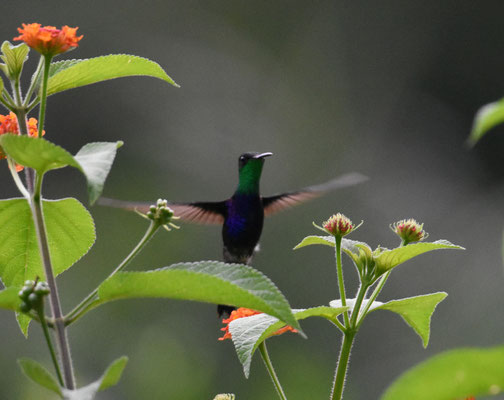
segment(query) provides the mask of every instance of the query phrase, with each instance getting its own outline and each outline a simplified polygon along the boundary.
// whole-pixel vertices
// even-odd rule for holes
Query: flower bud
[[[40,296],[44,296],[49,294],[50,293],[50,289],[47,283],[45,282],[38,282],[36,286],[35,285],[34,293],[35,293]]]
[[[404,245],[407,245],[409,243],[421,241],[429,236],[423,229],[423,224],[420,224],[414,219],[411,218],[398,221],[390,226],[393,231],[402,239]]]
[[[215,396],[214,400],[235,400],[235,395],[233,394],[217,394],[219,395]]]
[[[31,305],[28,303],[24,301],[22,301],[20,305],[20,311],[24,313],[28,313],[31,309]]]
[[[340,213],[337,213],[332,216],[326,221],[322,224],[324,230],[334,236],[342,237],[347,235],[357,228],[359,226],[355,226],[349,218]]]

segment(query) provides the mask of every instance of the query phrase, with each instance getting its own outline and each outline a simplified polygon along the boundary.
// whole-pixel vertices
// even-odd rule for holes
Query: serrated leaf
[[[19,308],[21,301],[18,295],[19,291],[20,291],[20,287],[10,287],[0,291],[0,308],[2,308],[16,311],[20,309]]]
[[[90,203],[93,204],[102,192],[104,184],[110,170],[116,154],[117,148],[121,147],[124,142],[96,142],[87,144],[81,148],[75,157],[62,148],[42,138],[37,138],[26,136],[8,134],[0,136],[0,144],[6,153],[10,155],[17,163],[35,169],[40,175],[50,170],[70,166],[75,167],[85,175],[87,181]]]
[[[410,327],[419,335],[422,340],[424,348],[426,348],[428,344],[430,335],[430,324],[432,315],[434,312],[437,305],[447,297],[447,293],[443,292],[439,292],[431,294],[412,297],[399,300],[393,300],[377,307],[374,309],[379,309],[388,310],[399,314]]]
[[[245,376],[248,378],[250,373],[250,366],[253,354],[261,343],[287,324],[267,314],[258,314],[252,316],[240,318],[232,321],[229,325],[229,330],[239,359],[242,365]],[[307,309],[292,310],[295,318],[299,320],[314,316],[322,317],[332,321],[340,314],[349,308],[347,307],[336,308],[321,306],[313,308]]]
[[[101,377],[97,381],[78,389],[72,390],[62,389],[64,400],[93,400],[96,396],[97,392],[102,391],[117,384],[127,363],[128,359],[127,357],[123,356],[112,363]]]
[[[81,148],[74,158],[80,165],[87,179],[89,200],[90,204],[94,203],[102,193],[105,181],[109,173],[115,157],[118,148],[124,143],[120,141],[118,142],[97,142],[87,144]]]
[[[503,392],[504,384],[504,346],[490,348],[465,348],[448,351],[435,356],[415,366],[401,375],[396,381],[392,383],[381,398],[381,400],[422,400],[427,399],[432,400],[463,399],[469,396],[481,396],[496,395]]]
[[[432,315],[437,305],[447,297],[447,293],[443,292],[439,292],[431,294],[423,295],[391,301],[385,303],[374,301],[370,307],[368,312],[374,311],[379,309],[388,310],[400,315],[403,319],[421,338],[424,348],[428,345],[430,334],[430,324]],[[330,302],[330,307],[341,307],[341,300],[337,299]],[[355,299],[347,299],[347,305],[352,311],[355,304]],[[360,310],[363,310],[367,303],[367,300],[363,300]]]
[[[0,201],[0,251],[0,277],[6,286],[22,286],[25,280],[33,280],[38,276],[43,280],[45,275],[42,266],[30,208],[26,199],[10,199]],[[91,216],[81,203],[71,197],[63,200],[51,201],[47,200],[43,202],[43,210],[45,219],[52,262],[55,277],[66,270],[88,252],[95,240],[94,224]]]
[[[0,277],[6,286],[22,286],[25,280],[34,280],[37,276],[45,280],[45,274],[42,266],[33,222],[29,205],[25,199],[11,199],[0,201],[0,252]],[[75,199],[69,198],[56,201],[44,201],[43,207],[53,267],[53,271],[56,276],[66,270],[82,257],[93,245],[95,238],[94,224],[89,212]],[[18,313],[17,317],[20,328],[26,337],[30,319],[27,315]]]
[[[112,79],[130,76],[148,76],[161,79],[177,87],[178,86],[166,73],[159,64],[145,58],[131,55],[109,55],[83,60],[73,60],[78,62],[72,65],[66,65],[48,80],[48,95],[50,95],[66,90]]]
[[[462,247],[451,243],[445,240],[439,240],[435,242],[423,242],[413,243],[406,246],[400,247],[390,250],[386,250],[374,257],[377,270],[383,273],[403,263],[408,260],[421,254],[435,250],[444,249],[455,249],[466,250]]]
[[[29,47],[24,43],[14,46],[9,41],[4,41],[1,48],[3,54],[0,58],[5,62],[6,67],[4,70],[9,79],[14,80],[21,74],[24,63],[28,57]]]
[[[504,99],[485,105],[479,109],[475,116],[471,132],[468,140],[471,145],[473,145],[490,130],[496,126],[504,122]]]
[[[118,299],[148,297],[198,301],[249,308],[272,315],[294,327],[300,329],[299,325],[293,315],[286,299],[270,279],[250,266],[213,261],[201,261],[203,262],[181,263],[160,269],[144,272],[121,272],[116,274],[102,283],[98,290],[99,299],[96,305]]]
[[[54,169],[62,168],[69,165],[81,169],[80,165],[76,162],[72,155],[62,148],[42,138],[38,138],[21,135],[6,134],[0,136],[0,144],[5,152],[15,160],[19,164],[35,169],[39,174],[43,174],[48,171]]]
[[[62,71],[82,61],[78,59],[74,59],[72,60],[64,60],[56,62],[51,62],[49,69],[49,78]],[[42,77],[42,73],[36,75],[38,76],[33,75],[31,84],[38,88],[40,87]],[[36,77],[36,81],[34,84],[33,81]],[[43,64],[43,57],[41,61]]]
[[[18,362],[24,374],[34,382],[43,387],[50,390],[58,395],[63,396],[62,391],[57,381],[49,371],[43,366],[39,363],[33,360],[26,358],[22,358],[18,360]]]
[[[333,247],[335,247],[335,240],[333,236],[325,236],[311,235],[306,237],[300,242],[300,243],[293,248],[295,250],[306,246],[313,245],[325,245]]]

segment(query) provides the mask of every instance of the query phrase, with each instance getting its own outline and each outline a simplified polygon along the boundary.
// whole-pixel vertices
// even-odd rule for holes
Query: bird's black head
[[[264,160],[264,157],[270,156],[274,153],[268,152],[261,153],[257,152],[247,152],[240,155],[239,160],[239,170],[240,170],[251,160],[261,160],[263,164]]]

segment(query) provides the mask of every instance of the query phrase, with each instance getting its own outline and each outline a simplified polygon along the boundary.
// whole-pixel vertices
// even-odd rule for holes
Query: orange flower
[[[19,135],[19,127],[16,115],[11,111],[8,116],[0,115],[0,135],[8,133]],[[28,121],[28,135],[32,137],[38,137],[37,119],[31,117]],[[7,158],[0,146],[0,159]],[[23,166],[16,165],[17,172],[23,170]],[[45,131],[42,131],[42,135],[45,135]]]
[[[220,341],[232,338],[231,333],[229,331],[229,324],[233,321],[240,318],[247,317],[259,314],[263,314],[262,313],[246,308],[239,308],[236,310],[232,311],[230,317],[222,320],[222,323],[228,324],[224,327],[220,329],[225,332],[224,336],[218,339]],[[290,326],[284,326],[271,335],[280,335],[288,331],[293,331],[291,332],[297,333],[298,331]]]
[[[41,24],[36,23],[28,24],[23,24],[23,28],[18,28],[19,36],[12,39],[23,41],[30,47],[42,54],[52,56],[63,53],[78,46],[78,42],[82,39],[83,35],[77,37],[76,32],[79,27],[71,28],[65,25],[61,29],[51,26],[46,26],[42,27]]]

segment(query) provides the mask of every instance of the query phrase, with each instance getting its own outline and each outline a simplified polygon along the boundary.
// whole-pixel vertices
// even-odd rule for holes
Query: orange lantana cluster
[[[46,26],[42,27],[39,23],[24,24],[23,22],[22,28],[18,28],[19,36],[12,39],[23,41],[30,47],[44,55],[54,56],[65,52],[72,48],[77,47],[79,42],[83,36],[76,36],[76,32],[79,27],[71,28],[65,25],[60,30],[53,26]]]
[[[221,340],[232,339],[231,333],[229,331],[229,324],[233,321],[240,318],[247,317],[259,314],[263,314],[260,312],[246,308],[239,308],[231,312],[229,318],[221,320],[226,326],[220,329],[225,332],[224,336],[218,339]],[[297,333],[298,331],[290,326],[284,326],[272,335],[279,335],[284,333],[288,331],[293,331],[291,332]]]
[[[9,115],[0,115],[0,135],[8,133],[19,135],[20,134],[18,122],[16,115],[12,112],[10,112]],[[38,121],[34,118],[30,118],[27,123],[28,127],[28,135],[34,137],[38,137],[38,129],[37,125]],[[0,159],[7,158],[0,146]],[[16,168],[18,172],[24,168],[17,164]],[[44,135],[46,131],[42,131],[42,135]]]

